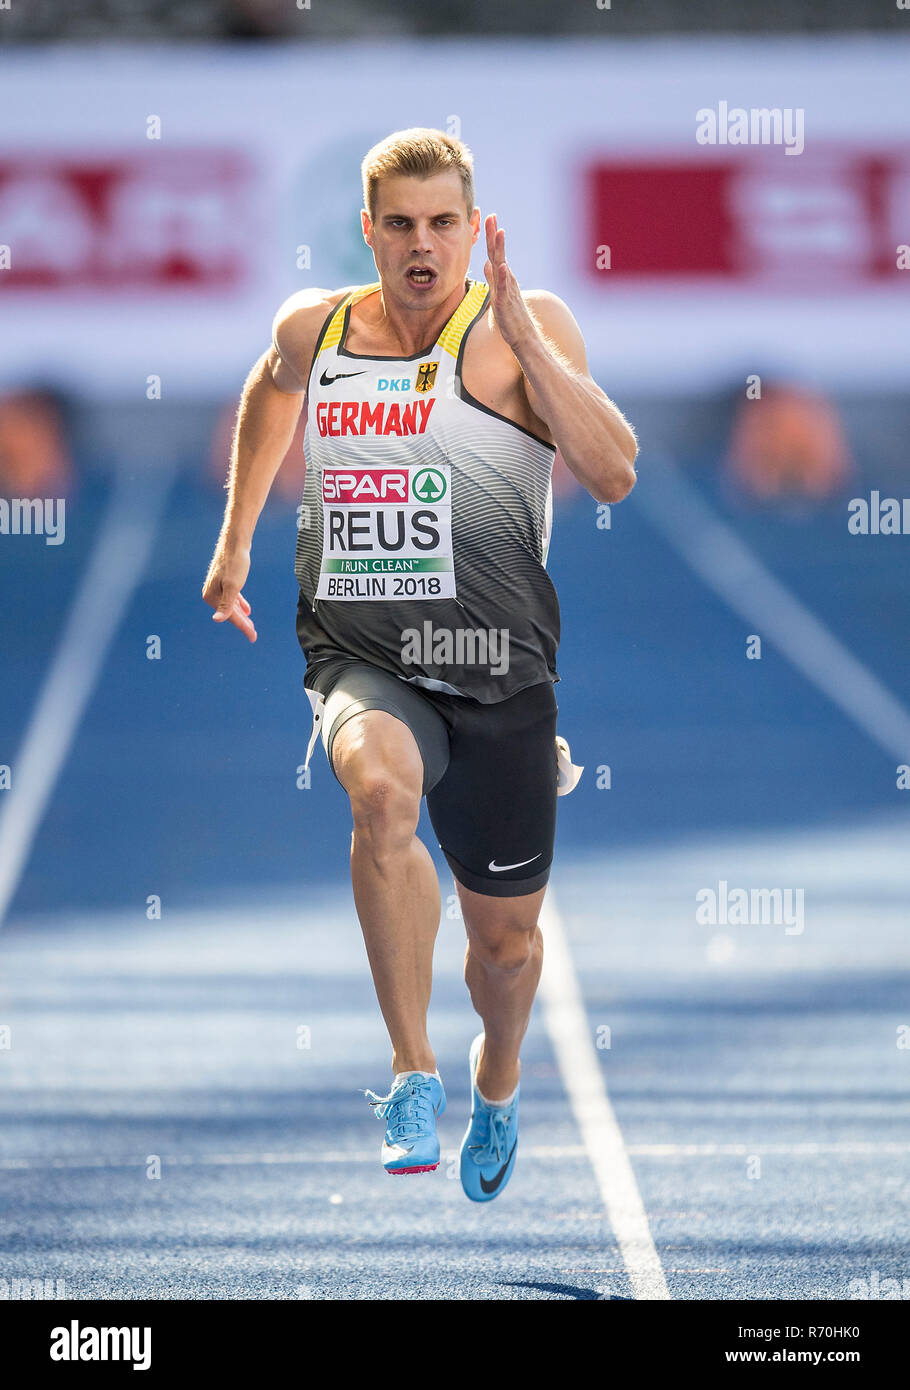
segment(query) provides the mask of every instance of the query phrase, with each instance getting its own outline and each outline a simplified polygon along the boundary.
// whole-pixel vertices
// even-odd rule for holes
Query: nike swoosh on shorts
[[[502,866],[496,865],[495,861],[490,861],[488,867],[490,871],[499,872],[508,870],[523,866],[534,861],[536,858],[540,857],[540,852],[529,859],[513,864]]]

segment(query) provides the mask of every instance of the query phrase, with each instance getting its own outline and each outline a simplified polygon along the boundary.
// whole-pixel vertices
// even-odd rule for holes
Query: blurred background
[[[552,5],[282,4],[252,0],[83,0],[65,9],[41,3],[0,14],[0,241],[11,248],[0,282],[0,485],[8,498],[65,498],[65,543],[15,534],[3,538],[3,763],[21,759],[28,724],[90,566],[132,526],[134,553],[100,590],[123,606],[87,628],[89,675],[24,843],[4,903],[20,912],[131,901],[148,887],[172,900],[242,884],[306,881],[345,870],[345,804],[319,753],[315,791],[296,787],[308,730],[293,623],[295,511],[303,481],[302,427],[262,516],[248,589],[261,635],[257,646],[212,625],[198,595],[220,524],[231,427],[244,374],[268,342],[275,308],[298,287],[366,282],[375,273],[359,229],[359,159],[390,130],[423,123],[459,134],[475,153],[480,209],[498,214],[520,282],[563,295],[584,328],[593,373],[639,430],[641,484],[627,505],[605,517],[557,461],[555,534],[550,562],[565,614],[558,694],[584,762],[615,768],[613,794],[565,802],[561,831],[566,848],[679,833],[704,825],[801,823],[900,807],[893,766],[843,727],[844,715],[778,652],[772,630],[760,663],[743,654],[754,625],[716,597],[647,514],[653,458],[683,468],[778,576],[899,694],[908,695],[906,540],[847,534],[847,501],[871,490],[903,496],[908,428],[907,272],[898,269],[899,246],[910,238],[910,138],[905,108],[906,16],[880,5]],[[719,104],[803,112],[804,147],[698,143],[696,113]]]
[[[383,1048],[350,899],[348,802],[317,748],[308,787],[300,775],[311,723],[294,626],[296,509],[305,475],[300,432],[259,522],[247,588],[260,640],[214,625],[200,592],[222,519],[230,433],[244,375],[267,345],[276,307],[297,288],[369,282],[375,271],[360,234],[360,158],[392,130],[426,124],[460,136],[474,152],[480,210],[497,213],[520,284],[561,294],[582,324],[594,376],[632,421],[640,437],[639,484],[623,506],[600,510],[557,460],[550,570],[562,602],[560,725],[586,775],[560,809],[556,875],[592,1026],[603,1017],[635,1039],[634,1060],[615,1058],[614,1090],[627,1134],[750,1144],[807,1137],[793,1110],[762,1110],[765,1085],[798,1101],[812,1135],[841,1143],[880,1131],[891,1143],[907,1087],[893,1033],[906,1014],[910,714],[910,534],[849,531],[850,500],[905,497],[910,433],[908,11],[877,1],[735,4],[704,0],[567,3],[397,0],[79,0],[14,4],[0,15],[0,499],[0,850],[0,911],[12,956],[0,1004],[47,1029],[43,1063],[20,1056],[19,1085],[73,1086],[62,1028],[69,979],[84,982],[66,1027],[96,1027],[98,1086],[121,1087],[103,1068],[131,1036],[136,1073],[150,1086],[205,1053],[216,1076],[224,1030],[172,1057],[173,1031],[143,1054],[128,1009],[203,1010],[216,971],[222,1030],[250,1008],[238,1077],[255,1054],[253,1019],[274,1019],[294,968],[290,1018],[322,979],[327,1010],[348,1008],[343,1035]],[[695,928],[693,893],[721,881],[806,888],[806,935]],[[721,107],[802,113],[805,146],[698,142],[699,113]],[[832,1209],[866,1233],[870,1192],[906,1191],[905,1160],[875,1163],[829,1175]],[[444,917],[439,1008],[451,997],[458,1058],[471,1026],[459,977],[460,925]],[[719,1244],[690,1289],[737,1289]],[[658,1084],[670,1055],[682,1057],[677,1110]],[[770,1182],[763,1219],[798,1226]],[[526,1063],[543,1084],[553,1065],[542,1041]],[[426,820],[421,828],[441,870],[445,913],[451,879]],[[816,1280],[831,1250],[819,1237],[805,1279]],[[672,1217],[657,1175],[645,1194]],[[311,915],[324,909],[338,960]],[[105,1010],[127,1008],[119,1033]],[[260,970],[278,993],[256,994]],[[30,534],[15,527],[26,499]]]

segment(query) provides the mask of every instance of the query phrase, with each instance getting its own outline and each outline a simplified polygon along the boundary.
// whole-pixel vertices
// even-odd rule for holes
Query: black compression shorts
[[[431,823],[453,875],[461,884],[478,893],[504,897],[527,895],[544,887],[549,877],[555,838],[557,787],[556,725],[558,710],[553,682],[537,683],[500,702],[485,704],[469,698],[426,690],[359,659],[331,658],[309,669],[306,685],[326,698],[320,735],[331,767],[333,741],[345,721],[366,710],[384,710],[405,723],[415,737],[424,765],[423,790]]]

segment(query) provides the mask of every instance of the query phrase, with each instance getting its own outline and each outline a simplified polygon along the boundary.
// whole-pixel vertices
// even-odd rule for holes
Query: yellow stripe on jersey
[[[346,308],[349,301],[346,297],[339,304],[327,328],[319,349],[319,354],[337,346],[341,338]]]
[[[471,322],[479,311],[487,292],[486,281],[475,281],[458,308],[443,330],[438,341],[439,345],[452,356],[457,358],[464,335]],[[337,346],[341,340],[347,308],[381,289],[380,282],[360,287],[340,301],[326,331],[319,350],[320,354]]]
[[[457,359],[463,337],[469,325],[479,311],[487,292],[487,285],[485,281],[475,281],[453,316],[440,335],[439,346]]]
[[[337,346],[341,339],[346,311],[348,307],[380,289],[380,282],[360,287],[343,298],[339,303],[327,329],[319,349],[319,354]]]
[[[374,293],[381,289],[381,282],[374,282],[374,283],[363,286],[353,291],[350,297],[350,303],[354,304]]]

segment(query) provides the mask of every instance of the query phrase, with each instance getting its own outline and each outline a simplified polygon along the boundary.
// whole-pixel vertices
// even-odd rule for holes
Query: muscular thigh
[[[333,742],[332,765],[336,776],[349,795],[355,795],[358,791],[384,781],[394,781],[415,794],[418,802],[421,798],[424,769],[418,744],[410,728],[398,718],[382,710],[372,709],[357,714],[348,719],[338,731]]]
[[[466,887],[456,879],[456,887],[464,924],[468,936],[477,939],[485,944],[497,944],[513,933],[531,932],[538,924],[539,915],[547,890],[545,886],[532,893],[506,897],[478,893]]]
[[[353,781],[367,774],[396,773],[401,779],[416,783],[418,799],[443,776],[449,757],[449,736],[444,719],[418,691],[390,673],[358,660],[335,667],[322,683],[326,703],[322,723],[322,741],[335,776],[349,792]]]

